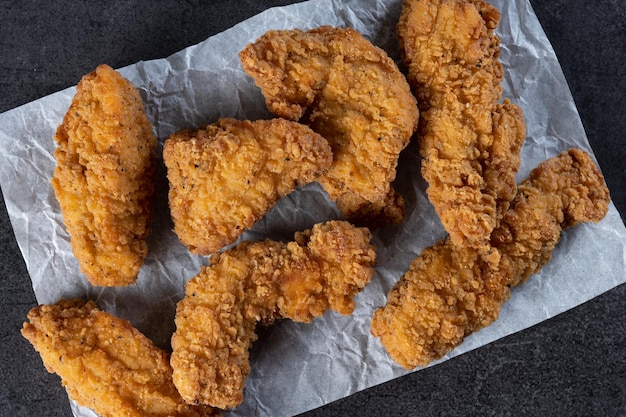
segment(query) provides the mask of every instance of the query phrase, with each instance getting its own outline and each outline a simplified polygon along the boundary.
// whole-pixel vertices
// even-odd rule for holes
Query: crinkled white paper
[[[9,215],[39,303],[54,303],[61,298],[79,297],[95,299],[101,308],[128,319],[159,345],[168,348],[176,303],[183,295],[183,283],[197,273],[206,259],[191,255],[173,233],[167,203],[167,181],[162,167],[157,188],[156,216],[149,244],[150,251],[136,285],[124,288],[95,288],[88,284],[73,256],[58,206],[49,182],[55,165],[53,135],[70,103],[75,89],[70,88],[0,115],[0,179]],[[329,313],[308,325],[283,321],[262,332],[251,353],[252,369],[247,381],[244,403],[226,416],[292,416],[407,373],[391,361],[369,330],[372,312],[385,303],[386,294],[419,252],[444,236],[442,226],[425,196],[425,185],[419,174],[420,159],[414,142],[401,156],[397,188],[407,199],[406,223],[378,230],[375,235],[379,261],[371,284],[357,297],[357,308],[352,317]],[[354,27],[398,61],[395,27],[401,4],[401,0],[314,0],[303,3],[269,10],[166,59],[138,63],[120,70],[140,89],[150,117],[161,143],[173,131],[216,121],[220,117],[256,119],[270,117],[259,90],[241,68],[237,53],[269,29],[297,28],[308,29],[324,24]],[[592,152],[556,56],[527,0],[493,0],[503,15],[498,31],[502,41],[501,57],[505,68],[504,94],[523,107],[529,135],[523,148],[519,180],[542,161],[574,146]],[[565,232],[551,262],[539,274],[517,289],[493,325],[471,336],[445,360],[542,321],[590,299],[624,282],[626,229],[614,205],[600,224],[586,224]],[[268,236],[288,239],[297,231],[338,215],[319,186],[313,183],[285,198],[243,238],[256,239]],[[94,416],[90,411],[73,406],[75,416]]]

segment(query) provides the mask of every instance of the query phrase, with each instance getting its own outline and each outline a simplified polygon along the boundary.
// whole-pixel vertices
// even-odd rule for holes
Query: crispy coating
[[[384,51],[373,45],[355,30],[323,26],[310,31],[294,30],[270,31],[241,51],[240,58],[244,69],[261,89],[270,111],[279,116],[304,122],[330,142],[334,156],[334,163],[320,181],[346,218],[354,223],[370,226],[373,215],[377,212],[375,224],[402,221],[404,214],[403,200],[391,188],[391,182],[395,179],[398,155],[407,145],[417,127],[418,113],[416,101],[404,76]]]
[[[368,229],[355,227],[345,221],[332,221],[316,225],[310,230],[296,234],[295,241],[284,243],[268,240],[261,242],[244,242],[211,258],[212,263],[186,284],[185,296],[176,307],[176,330],[172,339],[173,352],[171,362],[174,369],[174,383],[185,400],[191,403],[201,403],[223,408],[235,407],[242,402],[245,379],[249,372],[249,348],[257,338],[255,331],[257,323],[268,325],[278,318],[287,318],[301,322],[310,322],[314,317],[322,315],[329,308],[342,314],[350,314],[355,306],[353,298],[371,279],[376,256],[370,241],[371,235]]]
[[[100,65],[95,71],[83,77],[77,87],[76,94],[55,136],[57,148],[54,154],[57,164],[51,183],[59,203],[67,230],[71,237],[71,246],[83,272],[92,284],[102,286],[122,286],[134,283],[147,253],[146,239],[150,232],[151,207],[156,171],[156,140],[139,94],[132,84],[108,66]]]
[[[22,333],[39,353],[47,370],[59,375],[70,397],[79,404],[90,408],[102,417],[210,417],[217,417],[221,413],[209,407],[188,405],[182,400],[173,383],[168,353],[158,348],[147,338],[126,321],[99,310],[92,301],[86,303],[80,300],[62,300],[53,305],[42,305],[32,309],[28,315],[29,322],[24,323]]]
[[[490,324],[497,319],[501,306],[510,297],[510,287],[520,284],[537,272],[549,261],[563,229],[584,222],[599,222],[608,211],[609,193],[601,174],[587,153],[573,148],[539,165],[520,186],[516,197],[493,233],[490,251],[499,259],[495,263],[472,248],[457,246],[448,238],[424,250],[412,263],[409,270],[389,293],[387,305],[375,312],[371,327],[373,335],[379,338],[389,354],[400,365],[408,369],[424,365],[443,356],[461,343],[464,337]]]
[[[252,226],[281,198],[291,192],[297,187],[313,181],[331,165],[332,159],[331,148],[326,140],[306,126],[299,123],[281,119],[250,121],[241,121],[233,119],[222,119],[217,122],[197,130],[188,130],[172,134],[165,142],[163,156],[167,169],[170,186],[169,203],[175,231],[181,241],[193,252],[199,254],[210,254],[235,241],[239,235]]]
[[[453,243],[475,248],[488,247],[490,235],[516,193],[515,178],[520,162],[520,152],[526,133],[522,109],[508,100],[498,103],[501,97],[503,72],[499,56],[499,38],[493,33],[500,19],[500,13],[495,7],[481,0],[404,0],[397,31],[410,83],[417,97],[421,113],[419,132],[423,176],[428,184],[427,194]]]

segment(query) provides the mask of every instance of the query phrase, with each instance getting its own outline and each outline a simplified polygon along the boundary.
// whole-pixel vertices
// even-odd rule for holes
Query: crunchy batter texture
[[[398,155],[407,145],[417,127],[418,113],[416,101],[404,76],[383,50],[374,46],[355,30],[323,26],[310,31],[294,30],[270,31],[241,51],[240,56],[243,67],[261,89],[270,111],[281,117],[304,122],[330,142],[334,155],[333,165],[319,180],[347,219],[358,224],[370,226],[402,221],[404,214],[402,198],[390,189],[391,183],[395,178]]]
[[[573,148],[539,165],[519,187],[518,193],[491,239],[491,251],[500,257],[497,263],[487,260],[476,250],[466,247],[458,247],[448,238],[424,250],[412,263],[409,270],[390,292],[386,306],[376,311],[372,321],[372,334],[379,338],[389,354],[400,365],[408,369],[424,365],[443,356],[461,343],[464,337],[490,324],[497,319],[501,306],[510,297],[510,287],[520,284],[542,268],[551,258],[553,249],[558,243],[562,229],[584,222],[599,222],[608,211],[609,193],[601,174],[587,153]]]
[[[120,286],[134,283],[147,253],[146,239],[150,232],[151,206],[156,171],[155,152],[157,141],[138,92],[130,82],[106,65],[101,65],[93,72],[84,76],[77,86],[76,94],[61,124],[56,131],[55,140],[58,146],[54,154],[57,164],[51,183],[60,206],[67,231],[71,237],[71,246],[83,272],[92,284],[100,286]]]
[[[252,226],[282,197],[293,191],[296,187],[316,180],[332,163],[332,151],[327,141],[309,128],[296,122],[281,119],[250,121],[241,121],[233,119],[222,119],[217,122],[197,130],[188,130],[172,134],[165,142],[163,156],[167,169],[170,186],[169,201],[175,231],[181,241],[193,252],[199,254],[210,254],[235,241],[244,230]]]
[[[98,310],[94,302],[84,302],[80,300],[63,300],[53,305],[42,305],[32,309],[27,316],[31,323],[25,323],[21,333],[28,339],[39,353],[47,370],[60,376],[69,396],[79,404],[90,408],[102,417],[217,417],[221,413],[209,407],[188,405],[182,400],[172,381],[172,373],[168,353],[158,348],[128,322]]]
[[[515,178],[520,162],[519,155],[526,132],[522,110],[508,100],[498,103],[502,94],[502,66],[499,60],[499,38],[493,33],[500,19],[500,13],[495,7],[481,0],[404,0],[397,30],[410,82],[417,97],[421,113],[419,132],[423,176],[428,184],[427,193],[453,243],[476,248],[487,248],[491,233],[516,193]]]
[[[242,402],[245,379],[250,370],[248,349],[257,338],[255,331],[257,323],[268,325],[278,318],[287,318],[301,322],[310,322],[315,316],[320,316],[329,308],[342,314],[350,314],[355,306],[353,298],[371,279],[376,256],[374,248],[370,243],[371,235],[368,229],[355,227],[344,221],[331,221],[316,225],[310,230],[296,234],[294,242],[282,243],[268,240],[261,242],[244,242],[212,258],[212,263],[187,283],[185,298],[177,305],[175,332],[172,339],[173,352],[171,362],[174,369],[174,383],[185,400],[191,403],[201,403],[223,408],[235,407]]]

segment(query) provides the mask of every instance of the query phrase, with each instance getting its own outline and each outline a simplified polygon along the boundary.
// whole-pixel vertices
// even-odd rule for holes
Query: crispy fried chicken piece
[[[492,252],[498,253],[499,261],[495,263],[480,254],[478,250],[454,245],[450,237],[424,250],[412,263],[409,270],[390,292],[386,306],[375,312],[371,327],[373,335],[379,338],[389,354],[397,363],[408,369],[426,365],[433,360],[441,357],[460,344],[465,336],[489,325],[497,319],[501,306],[510,297],[510,287],[520,284],[537,272],[549,261],[563,229],[584,222],[598,222],[606,215],[610,197],[602,175],[589,156],[581,150],[573,149],[539,165],[521,185],[510,209],[505,213],[499,226],[494,230],[490,244]]]
[[[92,301],[86,303],[80,300],[62,300],[53,305],[42,305],[32,309],[27,316],[31,323],[24,323],[22,333],[39,353],[47,370],[59,375],[70,397],[82,406],[89,407],[102,417],[216,417],[220,415],[219,411],[206,406],[197,406],[186,404],[179,395],[173,383],[168,353],[158,348],[147,338],[126,321],[99,310]]]
[[[188,130],[172,134],[165,142],[163,156],[170,185],[169,202],[176,233],[181,241],[193,252],[199,254],[210,254],[235,241],[246,229],[254,225],[279,199],[293,191],[297,187],[313,181],[330,166],[332,159],[331,148],[326,140],[306,126],[299,123],[281,119],[250,121],[241,121],[233,119],[222,119],[217,122],[197,130]]]
[[[320,181],[346,218],[356,224],[371,226],[371,221],[376,211],[376,224],[402,221],[404,214],[403,199],[391,189],[391,183],[395,178],[398,155],[407,145],[417,126],[418,112],[415,99],[405,78],[394,63],[383,50],[373,45],[355,30],[323,26],[310,31],[294,30],[270,31],[241,51],[240,58],[244,69],[261,89],[270,111],[279,116],[306,123],[330,142],[334,155],[333,165]]]
[[[146,239],[149,234],[152,211],[151,207],[156,171],[156,140],[139,94],[132,84],[108,66],[100,65],[95,71],[83,77],[77,87],[76,94],[62,123],[56,131],[55,139],[58,146],[54,154],[57,164],[51,183],[59,203],[67,230],[71,237],[71,246],[83,272],[92,284],[100,286],[122,286],[134,283],[147,253]]]
[[[261,242],[244,242],[211,258],[211,264],[186,284],[185,298],[178,303],[176,315],[176,330],[172,339],[173,352],[171,362],[174,369],[174,382],[184,399],[191,403],[201,403],[223,408],[235,407],[242,402],[245,379],[249,372],[249,348],[257,338],[255,331],[257,323],[268,325],[278,318],[287,318],[301,322],[310,322],[314,317],[322,315],[329,308],[342,314],[351,314],[355,306],[353,298],[371,279],[376,256],[370,241],[371,235],[368,229],[355,227],[345,221],[331,221],[316,225],[310,230],[296,234],[294,242],[284,243],[268,240]]]
[[[455,245],[487,249],[490,235],[516,193],[515,176],[519,167],[521,147],[526,134],[522,109],[507,100],[498,104],[502,93],[501,83],[503,72],[499,56],[499,38],[493,33],[500,19],[500,13],[495,7],[481,0],[404,0],[397,31],[410,83],[417,97],[421,113],[419,132],[423,176],[428,184],[427,194],[451,239]]]

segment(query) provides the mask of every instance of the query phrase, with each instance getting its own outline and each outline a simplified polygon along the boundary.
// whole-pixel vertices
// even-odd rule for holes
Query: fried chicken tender
[[[526,134],[522,109],[506,99],[501,103],[503,69],[499,57],[500,40],[494,33],[500,18],[500,13],[495,7],[481,0],[404,0],[397,31],[410,83],[417,97],[421,113],[419,131],[423,178],[428,182],[427,194],[451,239],[455,245],[488,248],[490,235],[516,193],[515,176],[519,168],[521,147]]]
[[[43,305],[33,308],[28,315],[29,322],[24,323],[22,333],[39,353],[47,370],[60,376],[69,396],[79,404],[90,408],[102,417],[218,417],[220,413],[210,407],[189,405],[182,400],[173,383],[168,353],[158,348],[127,321],[115,317],[98,309],[93,301],[86,302],[79,300],[62,300],[53,305]]]
[[[152,214],[151,204],[156,173],[156,139],[139,94],[133,85],[110,67],[101,64],[95,71],[83,77],[77,87],[76,94],[61,124],[56,131],[55,140],[58,146],[54,154],[57,164],[51,183],[60,206],[67,231],[71,237],[71,245],[82,271],[94,286],[122,286],[134,283],[148,250],[146,240],[149,234]]]
[[[465,336],[489,325],[497,319],[502,305],[510,297],[510,287],[519,285],[541,269],[550,259],[563,229],[585,222],[599,222],[608,211],[609,193],[601,174],[587,153],[577,149],[572,149],[539,165],[521,185],[511,207],[504,215],[500,224],[493,232],[490,244],[492,252],[498,252],[499,260],[496,265],[473,248],[457,246],[448,238],[424,250],[412,263],[409,270],[391,290],[386,305],[375,312],[371,326],[372,334],[380,339],[392,359],[407,369],[426,365],[433,360],[441,357],[460,344]]]
[[[405,78],[396,65],[383,50],[373,45],[355,30],[323,26],[310,31],[294,30],[270,31],[240,52],[240,58],[244,69],[261,89],[270,111],[281,117],[302,121],[330,141],[334,156],[333,166],[319,180],[347,220],[357,224],[370,226],[402,221],[404,214],[404,201],[390,186],[395,177],[398,155],[405,148],[416,129],[419,116],[416,101]]]
[[[312,229],[295,234],[295,241],[284,243],[267,240],[260,242],[245,242],[212,257],[211,264],[186,284],[185,297],[178,303],[176,315],[176,330],[172,338],[173,352],[171,362],[174,372],[174,383],[185,400],[191,403],[202,403],[226,409],[242,403],[245,379],[249,372],[249,348],[257,338],[255,331],[256,324],[268,325],[281,317],[301,322],[310,322],[314,317],[322,315],[329,308],[344,315],[352,313],[355,306],[353,298],[371,279],[376,258],[374,247],[370,244],[371,234],[367,228],[358,228],[344,221],[331,221],[315,225]]]
[[[297,187],[316,180],[332,163],[332,151],[327,141],[309,128],[296,122],[281,119],[250,121],[241,121],[233,119],[222,119],[217,122],[197,130],[187,130],[173,134],[165,141],[163,155],[170,185],[169,202],[175,232],[181,241],[195,254],[210,254],[233,242],[248,228],[254,225],[279,199],[293,191]]]

